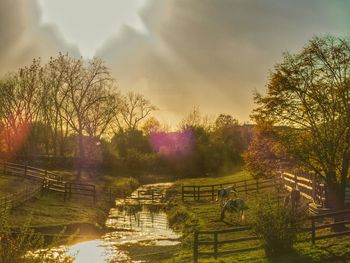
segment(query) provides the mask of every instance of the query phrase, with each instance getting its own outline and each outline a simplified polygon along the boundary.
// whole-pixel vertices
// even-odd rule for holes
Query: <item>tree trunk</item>
[[[339,186],[340,185],[335,185],[329,184],[327,188],[326,199],[327,197],[327,207],[328,207],[333,210],[340,210],[344,209],[344,190],[342,191]]]
[[[84,157],[84,150],[83,139],[83,135],[82,131],[79,131],[78,136],[78,167],[77,180],[80,182],[83,169]]]
[[[344,197],[344,190],[337,184],[328,184],[326,197],[327,203],[327,207],[334,211],[336,211],[343,210],[345,206]],[[344,225],[338,225],[333,227],[334,232],[335,231],[343,231],[348,228]],[[334,217],[334,223],[344,221],[344,217],[343,215],[339,215]]]

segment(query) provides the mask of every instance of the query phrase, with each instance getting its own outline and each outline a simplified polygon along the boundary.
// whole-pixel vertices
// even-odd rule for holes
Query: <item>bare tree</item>
[[[24,146],[26,137],[28,134],[30,126],[37,120],[40,108],[42,97],[42,91],[40,83],[40,79],[41,69],[39,60],[33,60],[32,64],[28,67],[22,68],[16,73],[8,75],[5,80],[2,81],[0,85],[0,101],[1,107],[0,114],[3,137],[6,143],[8,152],[12,154],[17,149]]]
[[[128,92],[123,98],[122,107],[121,105],[120,113],[122,117],[123,122],[118,122],[119,128],[124,128],[128,129],[133,130],[137,129],[140,123],[146,118],[154,111],[158,108],[155,106],[141,94],[136,93],[132,92]]]
[[[112,89],[114,86],[114,81],[108,69],[100,59],[93,59],[85,66],[82,60],[71,58],[65,55],[65,82],[62,88],[62,93],[66,96],[60,107],[60,114],[71,130],[77,134],[78,141],[77,154],[79,160],[78,173],[78,180],[80,179],[81,171],[83,164],[85,153],[84,151],[83,136],[91,134],[100,136],[106,129],[115,114],[116,107],[115,104],[115,96],[112,95]],[[97,114],[101,114],[99,117]]]

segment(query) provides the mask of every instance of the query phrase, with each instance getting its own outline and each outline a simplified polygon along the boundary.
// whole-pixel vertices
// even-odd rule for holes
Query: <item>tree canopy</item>
[[[271,74],[267,87],[267,94],[263,96],[257,93],[255,100],[258,106],[253,113],[253,117],[257,123],[270,123],[275,128],[274,138],[285,147],[287,151],[297,158],[299,162],[325,180],[333,197],[338,200],[338,204],[343,200],[345,186],[349,176],[350,146],[350,41],[346,39],[327,36],[313,38],[300,53],[295,54],[285,53],[283,62],[276,65],[274,70]]]

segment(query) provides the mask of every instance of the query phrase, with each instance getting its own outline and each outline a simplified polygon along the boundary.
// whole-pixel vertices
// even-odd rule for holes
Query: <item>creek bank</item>
[[[159,262],[160,259],[171,258],[174,254],[178,252],[180,235],[172,230],[169,226],[167,215],[164,208],[165,192],[172,184],[166,183],[161,183],[159,184],[149,184],[140,187],[136,190],[127,198],[121,199],[117,199],[114,207],[110,209],[109,216],[106,222],[107,232],[98,239],[79,243],[69,247],[69,253],[73,253],[79,251],[76,256],[75,263],[86,262],[89,254],[93,254],[95,262],[130,262],[141,262],[138,260],[153,262]],[[155,194],[154,189],[157,189]],[[152,194],[152,199],[149,199]],[[155,257],[158,260],[154,261]]]

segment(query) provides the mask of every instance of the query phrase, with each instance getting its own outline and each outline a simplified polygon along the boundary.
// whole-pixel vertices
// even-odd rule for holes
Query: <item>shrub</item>
[[[263,239],[265,251],[268,257],[285,253],[291,251],[296,240],[297,236],[297,232],[300,228],[306,213],[298,209],[294,210],[289,206],[285,206],[269,195],[266,198],[260,199],[258,204],[253,210],[253,228],[256,234]]]
[[[167,211],[169,226],[177,231],[181,232],[181,246],[184,248],[189,248],[193,246],[193,232],[198,229],[197,228],[199,224],[199,221],[197,217],[185,207],[181,205],[171,205],[173,206],[169,206]]]
[[[26,224],[17,229],[13,229],[9,226],[7,213],[5,213],[0,215],[0,263],[8,263],[12,262],[17,263],[39,263],[44,262],[48,263],[59,262],[69,263],[73,262],[74,258],[66,255],[65,249],[61,249],[55,253],[52,253],[52,248],[57,246],[61,236],[62,232],[49,244],[46,244],[44,238],[41,234],[35,233],[34,230],[29,227],[30,222],[30,218],[28,219]],[[48,247],[45,249],[42,247]]]

